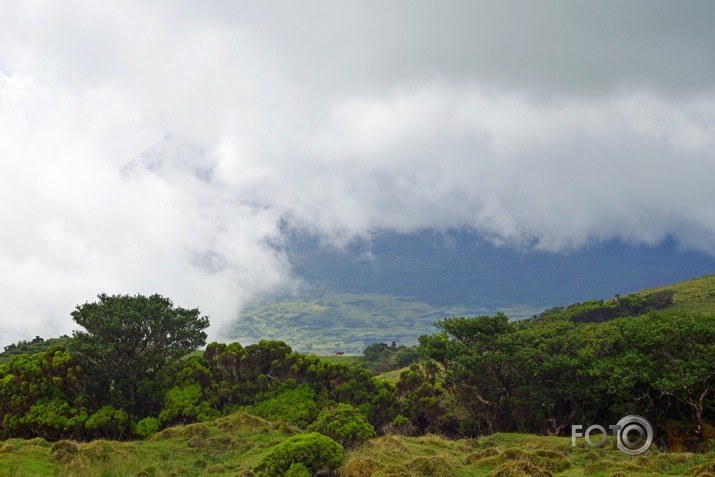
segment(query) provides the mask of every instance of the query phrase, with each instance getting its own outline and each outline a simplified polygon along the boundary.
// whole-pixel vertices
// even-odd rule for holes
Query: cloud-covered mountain
[[[198,306],[212,318],[214,339],[255,298],[301,289],[301,273],[291,256],[289,230],[317,237],[321,247],[353,247],[382,237],[456,230],[478,235],[480,242],[529,257],[587,253],[617,242],[625,247],[669,247],[715,255],[715,76],[712,2],[610,1],[588,3],[553,0],[545,3],[503,2],[217,2],[174,1],[101,3],[73,0],[68,3],[20,2],[5,7],[0,18],[0,291],[7,312],[0,331],[2,342],[31,337],[40,329],[52,334],[70,331],[69,311],[100,293],[164,293],[182,306]]]
[[[463,307],[467,309],[499,311],[518,305],[538,311],[548,307],[563,305],[590,299],[606,299],[618,295],[715,273],[715,257],[698,252],[680,250],[671,239],[656,246],[631,246],[615,241],[568,253],[516,250],[509,247],[497,246],[475,233],[463,230],[427,231],[411,234],[384,233],[369,240],[356,241],[344,249],[327,249],[311,238],[294,239],[289,253],[295,272],[311,284],[353,293],[386,294],[408,297],[437,306]]]

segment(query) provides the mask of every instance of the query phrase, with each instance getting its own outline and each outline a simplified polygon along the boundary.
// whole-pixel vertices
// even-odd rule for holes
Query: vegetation
[[[0,363],[5,363],[13,356],[27,354],[31,355],[46,351],[49,347],[58,345],[65,346],[71,341],[70,337],[66,335],[58,338],[45,339],[39,336],[37,336],[31,340],[24,340],[4,346],[4,352],[0,353]]]
[[[417,362],[421,359],[421,354],[418,346],[410,346],[398,345],[393,341],[390,346],[384,343],[376,343],[369,346],[363,351],[364,357],[362,361],[362,366],[374,373],[378,374],[405,367]]]
[[[284,475],[292,468],[292,472],[297,473],[296,465],[300,465],[310,472],[310,475],[321,469],[326,468],[331,471],[339,468],[345,457],[345,453],[343,447],[330,438],[322,434],[314,432],[312,433],[296,435],[287,439],[270,450],[266,456],[261,460],[255,468],[259,475],[272,476]]]
[[[715,452],[701,454],[681,453],[664,453],[653,447],[644,455],[632,458],[615,449],[610,441],[603,448],[595,449],[581,443],[573,448],[569,437],[550,437],[516,433],[498,433],[478,439],[449,439],[433,435],[414,437],[391,435],[378,437],[355,449],[347,451],[336,472],[341,477],[385,476],[435,477],[482,477],[530,475],[548,475],[570,477],[593,476],[703,476],[714,471]],[[29,440],[9,439],[0,444],[0,476],[36,477],[53,475],[63,477],[210,476],[227,477],[256,475],[255,469],[277,446],[298,435],[303,435],[299,429],[277,422],[271,422],[243,413],[236,414],[203,423],[168,428],[146,440],[125,442],[101,440],[88,442],[60,441],[54,444],[39,438]],[[287,469],[286,476],[314,475],[304,463],[294,463]],[[531,469],[531,474],[518,473],[519,469]]]
[[[380,475],[628,475],[708,475],[707,459],[715,450],[715,313],[682,300],[683,293],[697,294],[690,288],[656,290],[549,310],[529,320],[512,321],[504,314],[446,318],[436,323],[438,332],[420,337],[419,348],[375,342],[367,347],[359,365],[347,365],[343,356],[326,359],[294,352],[285,342],[266,340],[251,345],[210,343],[202,353],[191,350],[205,339],[206,318],[197,311],[178,308],[162,296],[99,296],[99,302],[78,306],[72,316],[88,330],[32,354],[15,354],[0,367],[0,475],[312,475],[321,470],[345,476]],[[570,445],[571,424],[610,426],[629,413],[644,416],[655,426],[655,442],[646,455],[628,460],[618,451]],[[659,454],[664,449],[699,452],[676,459]],[[397,369],[390,380],[374,378],[373,372]],[[39,339],[9,347],[40,346],[51,340]],[[709,297],[699,280],[697,296]]]
[[[308,429],[330,437],[346,448],[350,448],[362,443],[376,436],[374,427],[369,422],[366,416],[354,407],[348,404],[338,404],[337,406],[323,409],[315,421],[310,425]]]
[[[427,355],[445,367],[445,385],[469,413],[480,433],[507,432],[530,432],[561,435],[574,423],[608,424],[617,422],[623,415],[635,413],[645,416],[655,427],[664,428],[666,419],[681,419],[690,422],[694,447],[703,441],[703,423],[714,419],[715,357],[715,315],[678,311],[648,313],[638,317],[621,318],[603,323],[575,323],[568,314],[535,321],[510,322],[505,315],[445,319],[437,324],[440,333],[419,339]]]
[[[80,305],[71,314],[74,321],[87,331],[75,331],[71,346],[81,358],[84,367],[91,376],[92,393],[96,399],[125,410],[132,416],[145,414],[155,410],[152,385],[167,365],[206,343],[207,334],[203,331],[209,326],[208,318],[200,315],[199,310],[174,307],[170,299],[158,295],[146,296],[113,295],[99,294],[97,302]]]
[[[307,295],[282,299],[276,303],[256,305],[245,310],[231,332],[234,339],[240,342],[256,342],[262,339],[283,341],[294,344],[297,351],[321,355],[328,355],[341,351],[347,354],[357,355],[374,343],[394,342],[406,345],[415,345],[418,335],[434,332],[433,322],[446,316],[478,312],[490,313],[492,309],[501,309],[511,316],[521,318],[528,317],[544,307],[518,306],[500,303],[498,307],[468,306],[448,306],[423,302],[414,298],[384,293],[358,293],[339,291],[317,290]]]
[[[675,292],[671,289],[663,289],[644,294],[632,294],[622,297],[618,295],[612,300],[593,300],[572,305],[565,308],[561,307],[553,308],[531,318],[533,319],[567,318],[575,322],[596,323],[611,320],[616,318],[642,315],[650,311],[661,310],[666,308],[673,304],[673,299]]]

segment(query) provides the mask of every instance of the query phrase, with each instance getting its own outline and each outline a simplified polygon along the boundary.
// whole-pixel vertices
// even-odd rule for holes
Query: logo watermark
[[[629,415],[619,420],[617,424],[608,426],[614,437],[614,446],[627,455],[635,456],[645,453],[653,442],[653,429],[650,423],[644,417]],[[576,438],[584,438],[587,443],[593,447],[601,447],[605,445],[608,435],[607,431],[603,426],[597,425],[592,425],[588,427],[582,433],[583,425],[574,425],[571,427],[572,433],[572,446],[576,446]],[[591,438],[591,434],[597,431],[601,434],[600,440],[594,442]]]

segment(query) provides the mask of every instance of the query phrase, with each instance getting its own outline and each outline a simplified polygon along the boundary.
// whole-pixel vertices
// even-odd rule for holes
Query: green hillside
[[[433,333],[435,321],[451,316],[486,314],[502,311],[513,317],[520,318],[529,316],[538,310],[523,306],[503,307],[497,310],[489,308],[446,307],[434,306],[412,297],[370,293],[355,293],[325,290],[317,290],[311,293],[297,297],[285,298],[276,302],[251,307],[242,314],[234,325],[231,338],[242,343],[251,343],[264,339],[281,340],[291,345],[296,351],[323,355],[343,351],[347,354],[360,354],[369,345],[376,342],[395,342],[406,345],[414,345],[420,335]]]
[[[373,439],[358,448],[350,450],[338,474],[342,477],[393,476],[455,477],[487,476],[498,477],[521,476],[608,476],[713,475],[705,473],[715,471],[715,454],[662,453],[654,448],[642,456],[632,458],[613,448],[610,443],[596,451],[583,443],[573,448],[569,437],[545,437],[526,434],[502,434],[477,439],[450,440],[437,436],[410,437],[389,435]],[[278,444],[299,433],[298,429],[279,422],[271,422],[243,413],[238,413],[213,421],[169,428],[143,441],[123,442],[100,440],[85,443],[81,442],[61,441],[53,444],[40,438],[30,440],[10,439],[0,444],[0,476],[133,477],[186,476],[251,476],[255,465]]]
[[[282,340],[291,345],[296,351],[328,356],[338,350],[353,355],[359,354],[372,343],[395,341],[400,344],[414,345],[420,335],[435,333],[434,322],[449,316],[472,316],[502,312],[514,319],[526,318],[540,311],[524,305],[477,307],[446,307],[434,306],[415,298],[373,293],[353,293],[321,289],[301,296],[285,298],[275,302],[254,306],[245,311],[234,325],[231,338],[242,343],[252,343],[264,339]],[[690,311],[715,311],[715,274],[660,287],[638,291],[629,296],[650,296],[657,292],[669,290],[673,292],[673,303],[664,309],[680,309]],[[616,302],[614,297],[592,297],[598,299],[584,303],[601,302],[600,298],[611,298],[605,304]]]
[[[715,275],[709,275],[703,277],[655,288],[640,291],[639,294],[648,294],[654,292],[665,290],[669,290],[673,291],[673,304],[667,309],[676,309],[688,311],[703,312],[715,312]]]

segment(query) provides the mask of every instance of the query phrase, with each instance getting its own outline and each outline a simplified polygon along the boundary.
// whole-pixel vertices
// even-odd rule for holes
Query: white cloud
[[[613,238],[652,244],[672,235],[684,246],[715,254],[715,195],[709,181],[715,176],[715,90],[712,80],[712,29],[706,21],[709,3],[684,6],[599,2],[598,7],[553,1],[546,16],[527,3],[433,2],[279,3],[77,2],[28,1],[7,7],[0,22],[0,297],[6,305],[0,332],[3,341],[70,331],[72,307],[101,293],[164,293],[181,306],[197,306],[212,317],[215,338],[248,298],[297,284],[281,246],[283,224],[305,228],[337,244],[384,229],[409,232],[423,228],[471,227],[502,243],[559,251]]]

